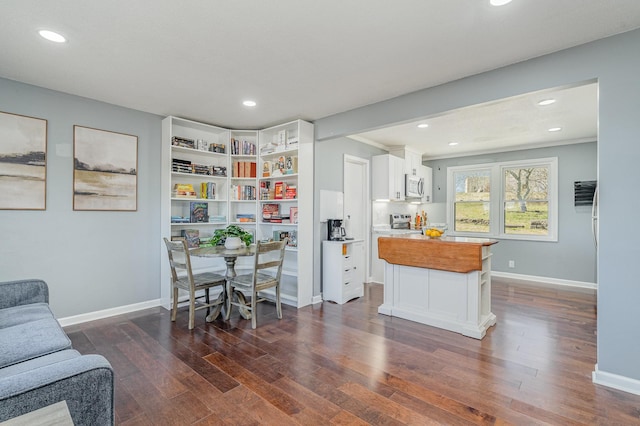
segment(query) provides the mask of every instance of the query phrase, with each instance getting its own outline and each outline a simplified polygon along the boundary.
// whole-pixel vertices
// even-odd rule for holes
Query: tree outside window
[[[451,167],[447,169],[448,201],[447,216],[451,231],[459,235],[491,237],[510,239],[557,241],[558,224],[557,181],[557,157],[549,158]]]
[[[549,190],[549,167],[529,167],[527,168],[505,168],[503,174],[504,226],[503,233],[511,234],[548,235],[548,212],[549,204],[548,200]]]

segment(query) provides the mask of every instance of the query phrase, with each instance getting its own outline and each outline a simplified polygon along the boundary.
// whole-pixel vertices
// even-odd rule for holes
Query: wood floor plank
[[[343,305],[326,302],[297,309],[285,305],[282,320],[276,319],[273,303],[259,305],[256,330],[234,310],[230,321],[219,318],[207,324],[203,311],[198,312],[194,330],[188,330],[188,310],[180,307],[176,322],[170,322],[170,312],[160,307],[66,327],[74,347],[83,353],[101,353],[113,364],[116,380],[116,425],[363,425],[438,424],[458,426],[479,425],[640,425],[640,396],[593,384],[590,377],[597,359],[596,343],[597,316],[595,294],[518,284],[503,279],[492,282],[492,305],[498,321],[482,340],[376,313],[382,301],[382,285],[365,285],[364,296]]]

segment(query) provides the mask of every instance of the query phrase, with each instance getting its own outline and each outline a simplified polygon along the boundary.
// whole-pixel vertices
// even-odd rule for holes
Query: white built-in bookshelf
[[[282,302],[299,308],[312,302],[313,262],[313,124],[299,120],[261,130],[232,130],[175,117],[167,117],[163,121],[161,196],[161,237],[181,237],[184,231],[197,230],[201,240],[208,240],[216,229],[235,224],[254,234],[256,241],[288,237],[281,285]],[[161,241],[162,275],[161,297],[164,305],[168,305],[170,298],[169,270],[166,249]],[[204,259],[192,258],[194,268],[224,271],[224,261],[220,259]],[[251,258],[238,258],[236,271],[249,267]],[[195,194],[178,191],[186,184],[192,184]],[[203,218],[194,214],[206,207],[208,215]]]

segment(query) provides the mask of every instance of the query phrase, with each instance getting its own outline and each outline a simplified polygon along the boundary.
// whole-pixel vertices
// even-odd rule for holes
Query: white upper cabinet
[[[385,154],[372,157],[372,169],[373,173],[372,188],[372,198],[375,200],[384,200],[401,201],[405,199],[405,179],[404,181],[405,169],[404,160],[394,155]]]
[[[404,159],[404,173],[411,175],[419,175],[419,169],[422,165],[422,156],[419,152],[408,149],[403,146],[401,147],[394,148],[389,151],[390,154],[400,158]]]
[[[425,166],[421,165],[418,169],[418,175],[424,179],[424,188],[422,201],[425,203],[433,203],[433,173],[432,168]]]

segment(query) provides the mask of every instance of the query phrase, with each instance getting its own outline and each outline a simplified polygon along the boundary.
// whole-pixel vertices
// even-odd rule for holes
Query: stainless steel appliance
[[[341,241],[345,240],[346,234],[345,228],[342,225],[343,220],[337,219],[327,219],[328,233],[328,239],[332,241]]]
[[[409,214],[390,214],[390,229],[410,229],[411,222],[412,216]]]
[[[424,193],[424,178],[416,175],[405,174],[405,198],[422,198]]]

